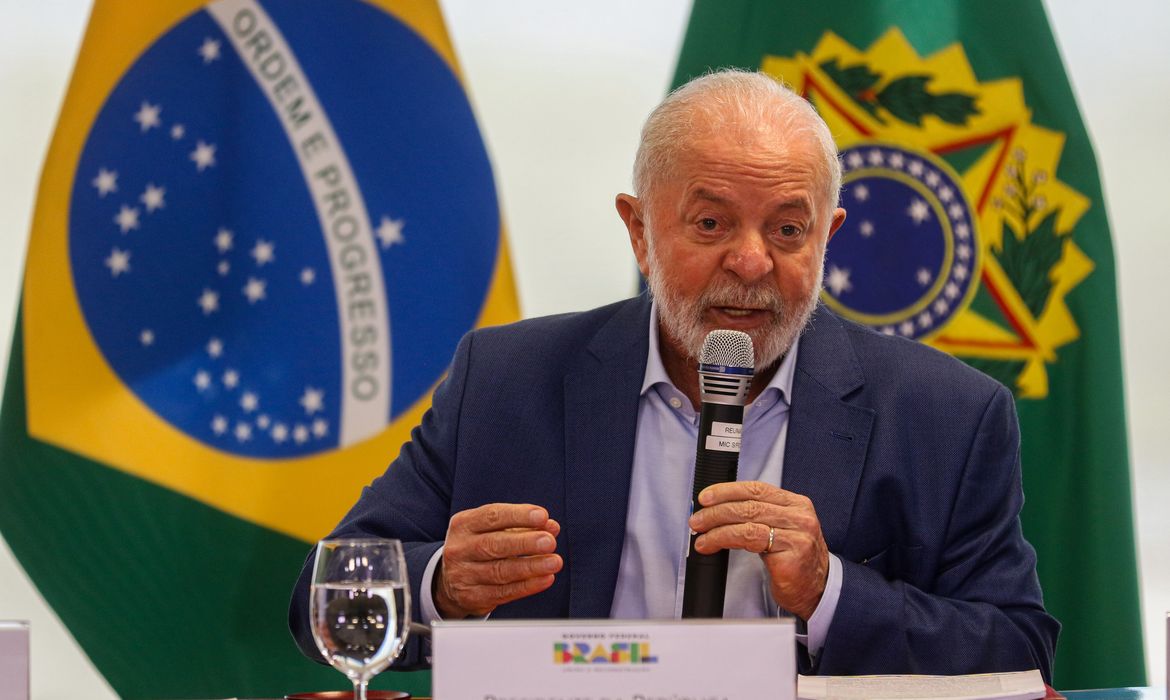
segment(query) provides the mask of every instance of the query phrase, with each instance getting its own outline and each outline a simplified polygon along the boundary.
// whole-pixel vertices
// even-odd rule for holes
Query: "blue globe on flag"
[[[488,158],[459,79],[431,46],[393,16],[357,0],[323,3],[223,0],[194,13],[162,35],[127,71],[102,108],[84,145],[71,195],[68,230],[72,277],[88,329],[115,374],[143,402],[176,429],[212,447],[239,456],[276,459],[306,456],[372,437],[426,394],[440,378],[460,337],[475,324],[488,290],[500,240],[500,217]]]

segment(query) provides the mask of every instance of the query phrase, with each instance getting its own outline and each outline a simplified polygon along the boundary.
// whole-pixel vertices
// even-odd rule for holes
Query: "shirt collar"
[[[661,358],[658,328],[658,306],[656,300],[652,302],[648,334],[649,332],[648,354],[644,379],[640,393],[643,396],[656,385],[665,384],[678,391],[668,376]],[[770,381],[757,398],[775,394],[779,399],[791,406],[792,387],[794,379],[795,365],[800,343],[799,334],[789,351],[782,360],[780,365]]]

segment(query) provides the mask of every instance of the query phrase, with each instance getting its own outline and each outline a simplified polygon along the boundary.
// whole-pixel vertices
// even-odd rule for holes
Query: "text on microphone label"
[[[738,423],[733,423],[713,421],[711,428],[711,435],[718,437],[729,437],[740,438],[742,435],[742,424]]]
[[[738,437],[723,437],[712,435],[705,438],[705,446],[707,450],[711,450],[727,452],[740,452],[741,439]]]

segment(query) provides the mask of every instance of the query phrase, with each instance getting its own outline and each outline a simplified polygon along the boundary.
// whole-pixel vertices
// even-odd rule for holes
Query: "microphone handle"
[[[737,476],[744,407],[740,405],[717,404],[704,402],[701,406],[691,510],[699,510],[698,494],[712,484],[735,481]],[[724,549],[712,555],[697,554],[694,546],[697,535],[691,534],[686,566],[682,618],[722,618],[730,551]],[[729,430],[725,426],[736,426]]]

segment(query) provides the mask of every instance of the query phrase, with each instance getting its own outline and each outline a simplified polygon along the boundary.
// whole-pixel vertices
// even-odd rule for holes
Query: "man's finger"
[[[757,501],[734,501],[705,507],[693,513],[688,522],[691,529],[697,532],[704,532],[720,526],[741,523],[755,522],[781,529],[799,530],[813,526],[815,522],[815,512],[796,507],[783,506]]]
[[[451,554],[464,561],[481,562],[552,553],[556,547],[556,539],[548,532],[537,530],[513,530],[466,536],[460,541],[449,542],[448,548],[456,550]]]
[[[522,580],[485,590],[492,600],[491,608],[542,592],[551,586],[556,578],[552,575],[538,577]]]
[[[478,586],[499,586],[557,573],[563,568],[563,559],[558,555],[553,554],[512,559],[501,559],[489,562],[480,562],[469,564],[465,576],[467,584]]]
[[[696,551],[702,554],[712,554],[723,549],[736,549],[759,553],[764,552],[768,544],[770,527],[761,523],[749,522],[721,526],[713,529],[700,536],[695,543]],[[780,531],[777,529],[775,539],[779,540]],[[773,545],[773,552],[777,549],[775,540]]]
[[[756,481],[738,481],[713,484],[702,491],[699,496],[699,504],[704,507],[726,502],[754,500],[783,506],[796,505],[807,499],[800,495],[780,488],[772,484]]]
[[[548,513],[544,508],[529,504],[515,504],[493,503],[457,513],[451,519],[449,529],[456,532],[481,533],[493,532],[510,528],[544,528],[549,520]]]

